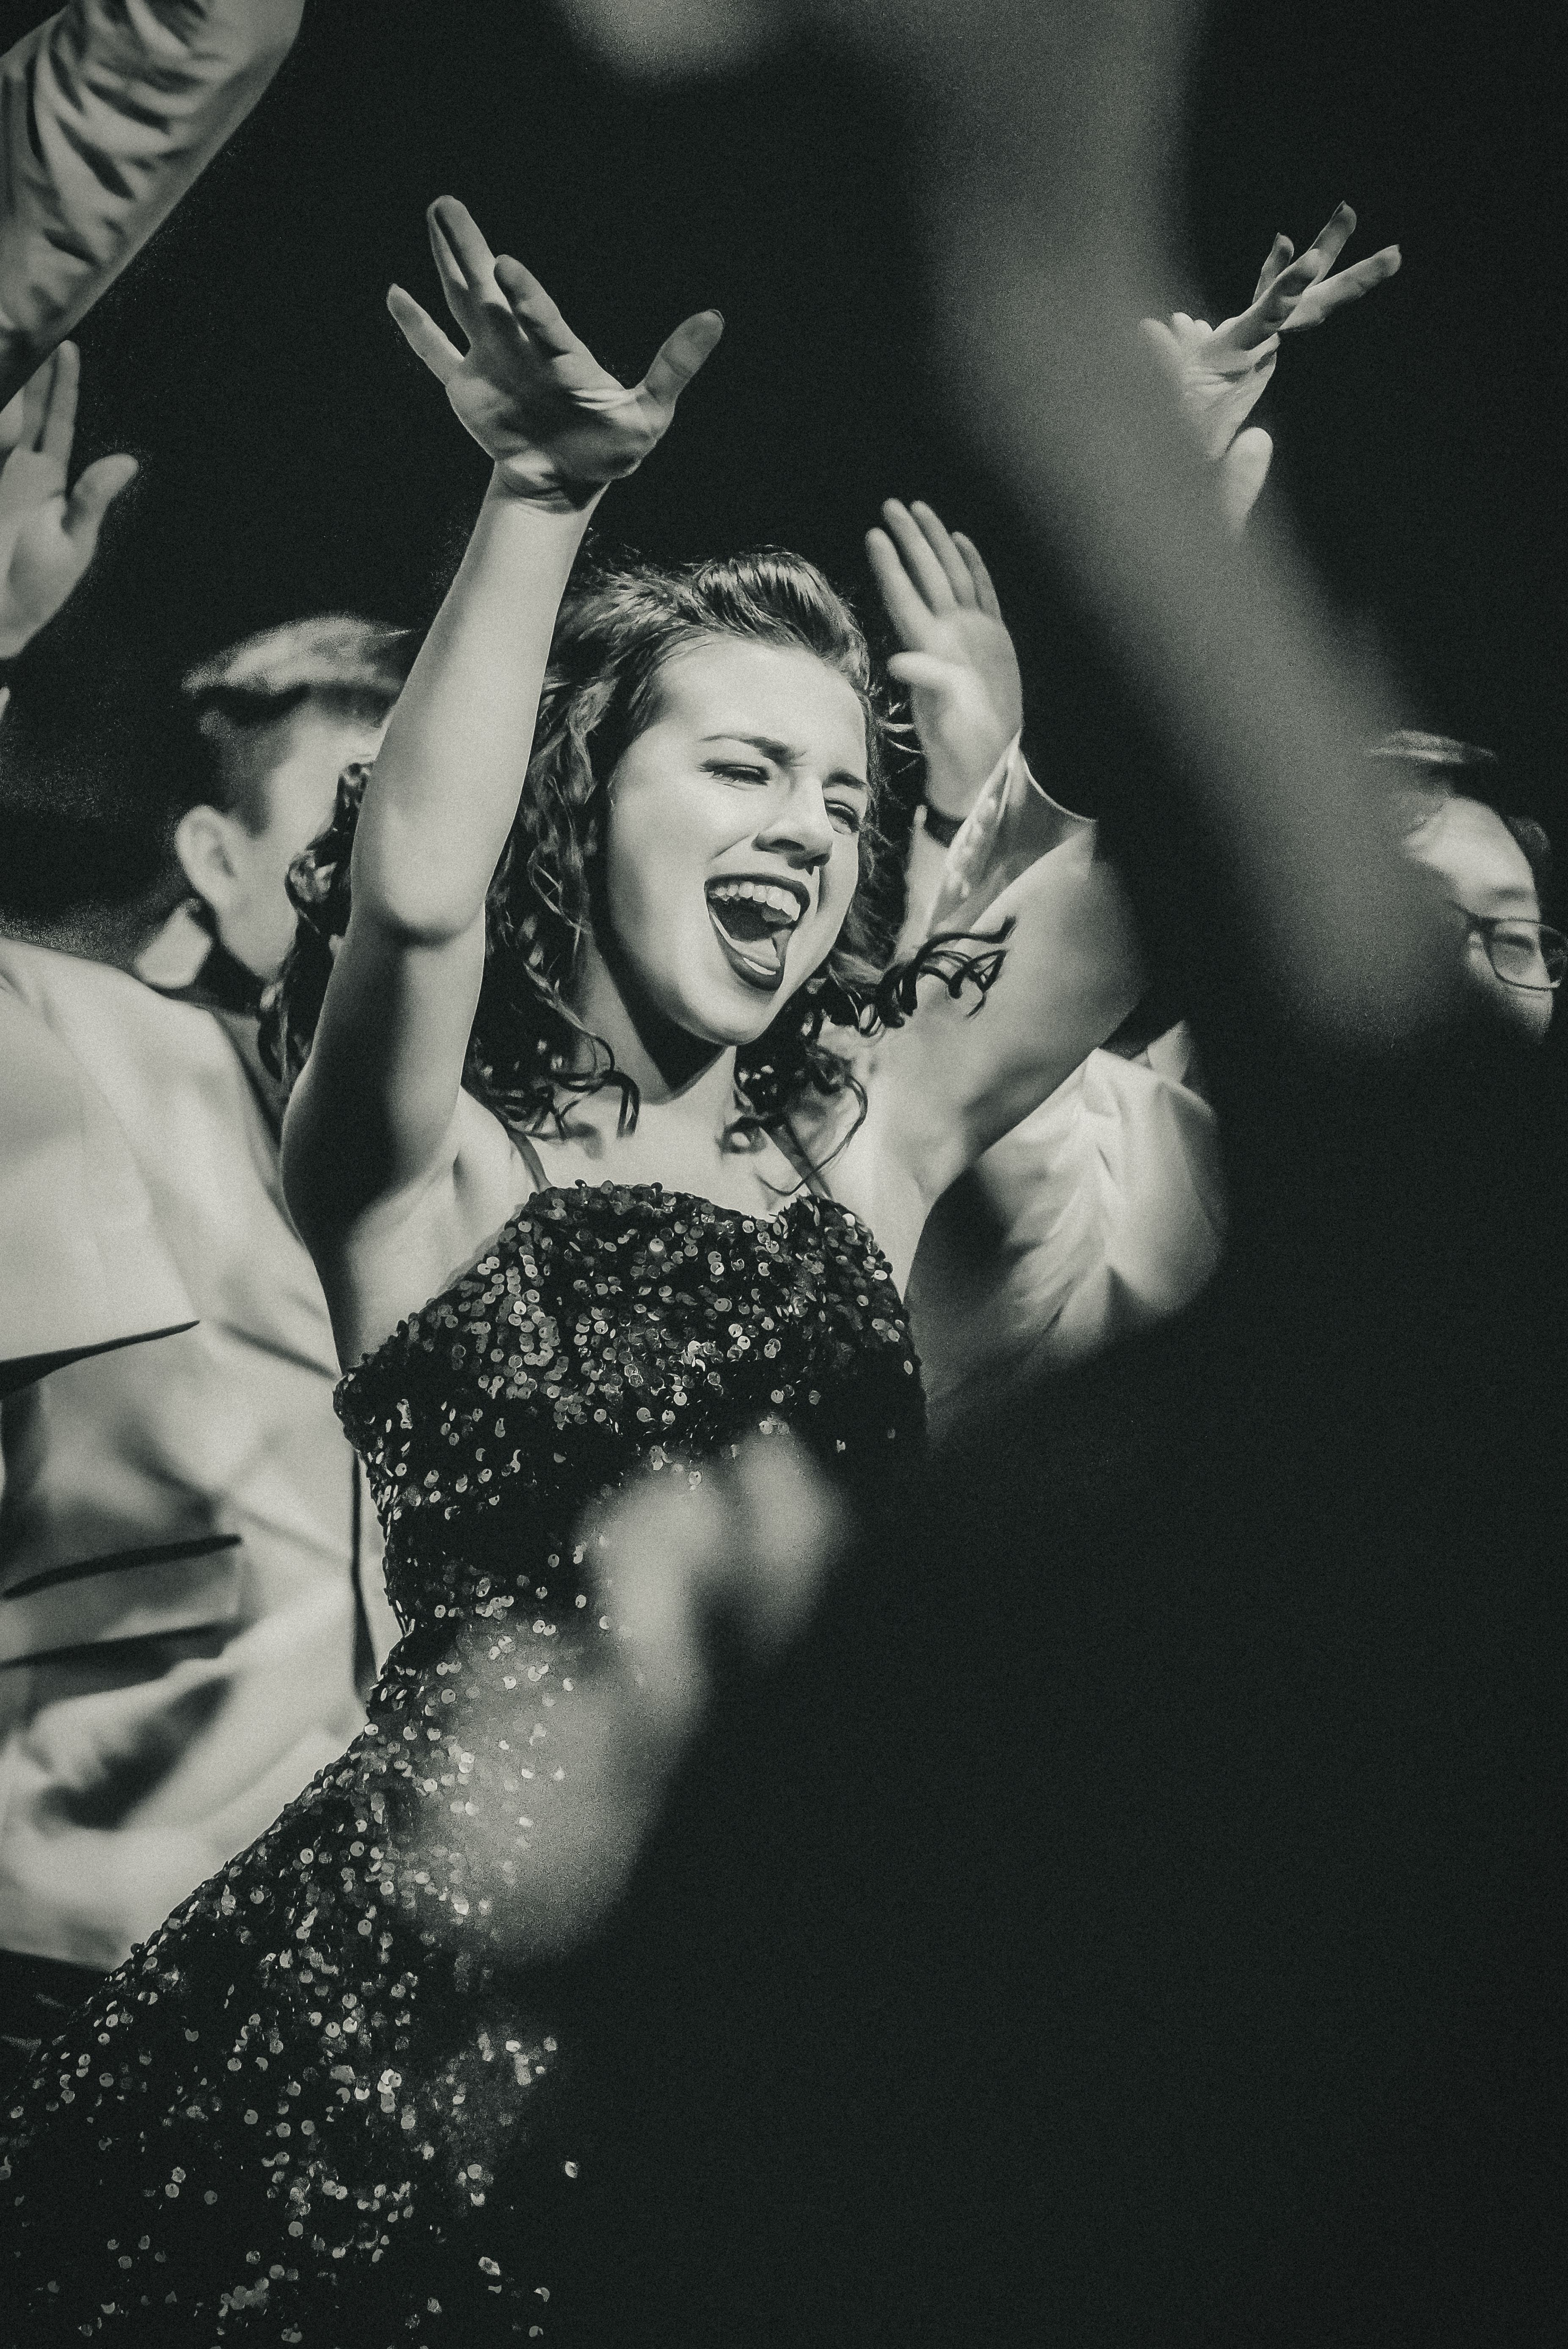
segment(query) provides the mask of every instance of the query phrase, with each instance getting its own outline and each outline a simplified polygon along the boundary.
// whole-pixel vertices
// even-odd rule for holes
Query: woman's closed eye
[[[767,767],[724,760],[705,761],[704,771],[740,785],[756,787],[768,785],[773,780],[774,771]],[[851,836],[859,834],[864,826],[866,809],[858,800],[837,797],[827,799],[825,794],[824,805],[835,827]]]

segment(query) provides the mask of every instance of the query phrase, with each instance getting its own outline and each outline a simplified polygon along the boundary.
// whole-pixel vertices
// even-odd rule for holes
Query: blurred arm
[[[70,5],[20,41],[0,62],[0,403],[9,398],[146,243],[257,101],[290,49],[300,25],[305,0],[70,0]]]

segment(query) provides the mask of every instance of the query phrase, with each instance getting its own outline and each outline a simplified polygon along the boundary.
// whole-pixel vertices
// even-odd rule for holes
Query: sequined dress
[[[872,1507],[921,1442],[924,1406],[909,1329],[888,1268],[866,1227],[838,1204],[804,1192],[767,1220],[655,1186],[577,1186],[535,1193],[473,1269],[415,1315],[340,1383],[337,1409],[368,1464],[385,1534],[389,1591],[405,1630],[373,1693],[367,1729],[257,1842],[202,1887],[104,1985],[45,2055],[5,2120],[6,2338],[29,2344],[97,2338],[197,2349],[233,2340],[362,2349],[567,2338],[568,2313],[549,2300],[553,2236],[573,2194],[561,2135],[572,2054],[510,1983],[505,1928],[508,1837],[549,1832],[551,1714],[596,1624],[578,1537],[585,1509],[639,1465],[676,1475],[760,1428],[792,1427]]]

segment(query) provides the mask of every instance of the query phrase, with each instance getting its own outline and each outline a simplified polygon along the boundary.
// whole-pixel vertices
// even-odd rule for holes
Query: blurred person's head
[[[182,730],[194,733],[171,784],[179,812],[172,833],[174,854],[210,934],[259,979],[274,976],[294,936],[295,916],[285,887],[289,864],[331,820],[339,776],[349,767],[373,760],[412,657],[413,641],[404,631],[350,615],[330,615],[278,626],[230,648],[187,673],[181,685]]]
[[[1435,734],[1403,730],[1386,738],[1373,752],[1388,780],[1404,853],[1438,879],[1459,918],[1467,973],[1501,1019],[1534,1041],[1544,1037],[1553,1014],[1552,977],[1562,975],[1559,934],[1543,927],[1543,914],[1550,903],[1552,864],[1548,836],[1534,820],[1505,814],[1490,801],[1491,774],[1498,761],[1490,750]]]

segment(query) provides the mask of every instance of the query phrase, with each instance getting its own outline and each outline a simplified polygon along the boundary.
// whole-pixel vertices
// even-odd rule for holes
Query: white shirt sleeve
[[[1012,880],[1070,837],[1096,834],[1095,823],[1064,809],[1046,794],[1033,778],[1023,755],[1020,738],[1014,737],[951,843],[929,919],[929,931],[973,924]]]
[[[0,58],[0,403],[8,398],[78,323],[164,220],[260,98],[290,49],[302,18],[304,0],[72,0]]]

